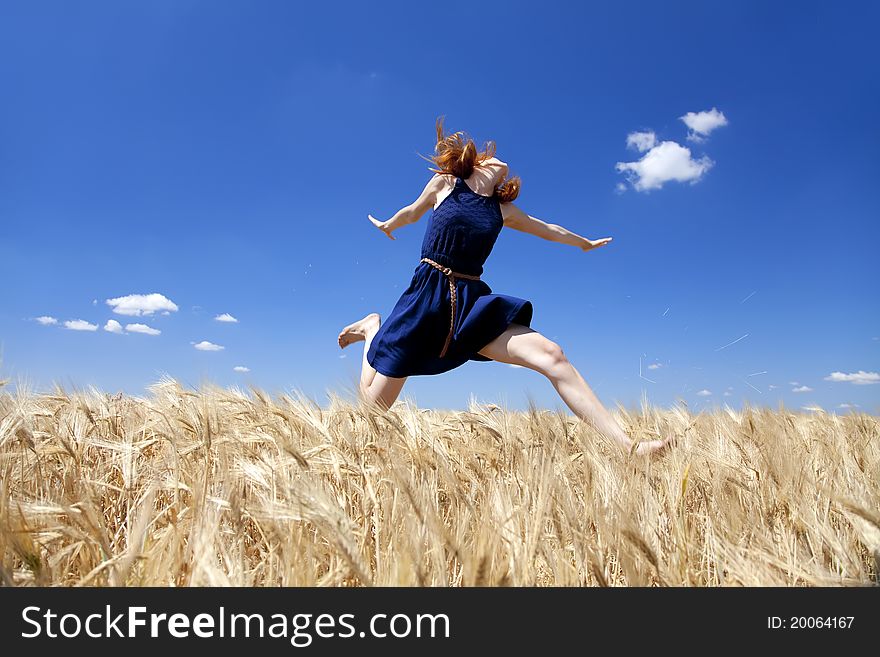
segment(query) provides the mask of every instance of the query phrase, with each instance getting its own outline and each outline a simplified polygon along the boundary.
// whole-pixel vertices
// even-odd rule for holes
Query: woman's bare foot
[[[352,343],[365,340],[369,333],[378,329],[380,325],[381,319],[379,313],[371,313],[360,320],[345,327],[340,333],[338,337],[338,341],[340,348],[344,348]]]
[[[663,450],[671,443],[672,439],[670,437],[662,440],[643,441],[638,443],[634,453],[638,455],[644,455],[657,453]]]

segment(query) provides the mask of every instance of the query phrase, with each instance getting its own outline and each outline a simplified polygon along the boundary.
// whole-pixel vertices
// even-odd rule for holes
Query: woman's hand
[[[611,242],[613,238],[609,237],[601,238],[596,240],[592,240],[585,238],[584,243],[580,248],[585,251],[588,251],[605,245]]]
[[[394,240],[396,239],[392,234],[392,229],[388,227],[389,222],[387,221],[383,222],[376,219],[368,213],[368,217],[372,224],[384,232],[390,239]]]

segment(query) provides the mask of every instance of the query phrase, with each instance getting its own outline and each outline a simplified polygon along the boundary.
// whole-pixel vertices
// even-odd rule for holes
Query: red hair
[[[465,179],[469,178],[478,164],[493,157],[496,151],[495,141],[489,141],[485,143],[484,150],[478,152],[474,141],[466,133],[458,132],[448,135],[444,135],[443,126],[444,117],[440,116],[436,122],[436,142],[434,150],[434,155],[426,159],[434,163],[437,168],[429,168],[437,174],[450,174]],[[519,194],[521,183],[519,176],[506,177],[496,185],[495,192],[502,202],[512,202]]]

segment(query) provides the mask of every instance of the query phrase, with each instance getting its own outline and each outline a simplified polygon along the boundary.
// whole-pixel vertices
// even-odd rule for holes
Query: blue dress
[[[380,373],[395,378],[442,373],[460,366],[469,360],[488,361],[492,359],[476,353],[505,331],[512,322],[529,327],[534,308],[529,300],[496,293],[482,280],[452,277],[455,290],[455,315],[451,314],[453,296],[448,275],[428,262],[419,261],[410,283],[376,333],[367,352],[367,362]],[[452,192],[433,210],[422,243],[421,256],[457,273],[475,277],[480,275],[503,225],[498,195],[486,196],[473,192],[462,178],[456,178]]]

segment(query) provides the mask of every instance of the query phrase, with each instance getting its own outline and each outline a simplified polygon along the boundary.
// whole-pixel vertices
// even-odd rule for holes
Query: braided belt
[[[459,273],[454,271],[450,268],[441,265],[429,258],[425,257],[419,262],[426,262],[443,273],[447,278],[449,285],[451,300],[451,306],[450,327],[443,347],[438,357],[444,357],[450,344],[453,334],[456,311],[457,297],[455,278],[475,280],[480,280],[480,276]]]

